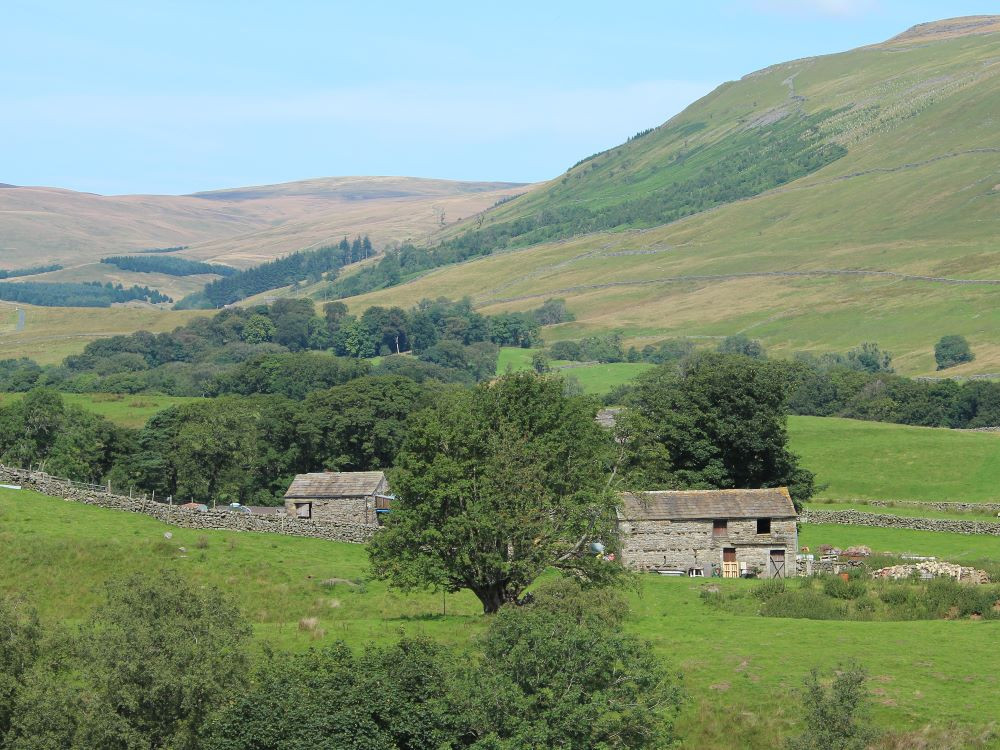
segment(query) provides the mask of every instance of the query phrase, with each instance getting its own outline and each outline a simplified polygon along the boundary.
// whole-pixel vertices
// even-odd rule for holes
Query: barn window
[[[312,503],[307,502],[303,503],[295,503],[296,515],[298,518],[311,519],[312,515]]]
[[[758,518],[756,524],[757,525],[756,532],[758,534],[771,534],[771,518]]]
[[[728,524],[726,519],[714,519],[713,522],[713,535],[718,537],[726,535],[727,529]]]

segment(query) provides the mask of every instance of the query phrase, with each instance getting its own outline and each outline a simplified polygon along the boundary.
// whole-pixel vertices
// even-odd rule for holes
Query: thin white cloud
[[[756,9],[765,12],[787,15],[799,15],[803,16],[818,15],[844,18],[861,16],[878,9],[878,0],[748,0],[747,4]]]

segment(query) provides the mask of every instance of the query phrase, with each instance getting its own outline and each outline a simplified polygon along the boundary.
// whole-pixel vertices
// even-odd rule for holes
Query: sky
[[[393,2],[174,0],[0,0],[0,183],[45,185],[106,194],[187,192],[340,175],[403,175],[468,180],[530,182],[552,178],[583,157],[620,143],[635,132],[658,125],[719,84],[774,63],[880,42],[921,21],[997,12],[996,2],[899,0],[734,0],[601,2],[549,0],[493,2]]]

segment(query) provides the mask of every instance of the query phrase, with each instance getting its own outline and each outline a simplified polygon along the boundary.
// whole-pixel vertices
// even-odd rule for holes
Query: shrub
[[[856,599],[866,594],[867,588],[862,581],[854,580],[845,581],[839,577],[831,576],[823,579],[823,590],[826,595],[836,599],[851,600]]]
[[[878,737],[876,731],[868,726],[871,701],[866,685],[867,673],[857,665],[837,669],[837,674],[829,688],[821,684],[817,670],[813,669],[805,681],[804,720],[806,731],[786,744],[787,750],[862,750]]]
[[[778,578],[764,580],[752,589],[752,595],[761,600],[766,600],[776,595],[786,592],[786,583],[784,579]]]
[[[795,618],[801,619],[824,620],[844,619],[846,615],[846,606],[831,600],[816,592],[810,591],[787,591],[769,598],[761,605],[760,614],[766,617]]]
[[[972,361],[975,357],[966,339],[960,335],[945,335],[935,344],[934,351],[935,359],[938,370],[946,369],[961,363]]]

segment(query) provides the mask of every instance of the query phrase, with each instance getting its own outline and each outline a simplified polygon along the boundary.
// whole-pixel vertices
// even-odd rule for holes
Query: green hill
[[[926,24],[885,43],[843,53],[778,64],[724,85],[657,129],[578,164],[563,176],[491,211],[454,241],[485,243],[508,251],[432,272],[404,285],[354,298],[351,306],[413,303],[424,297],[471,295],[485,309],[526,309],[549,295],[565,296],[578,321],[548,330],[549,339],[574,338],[595,331],[619,330],[635,345],[677,335],[715,338],[744,330],[776,352],[839,350],[873,339],[895,353],[898,370],[909,374],[933,371],[932,346],[941,335],[960,332],[971,341],[978,358],[955,373],[1000,372],[1000,281],[999,143],[994,119],[1000,100],[1000,16]],[[521,249],[509,248],[549,238],[557,239]]]

